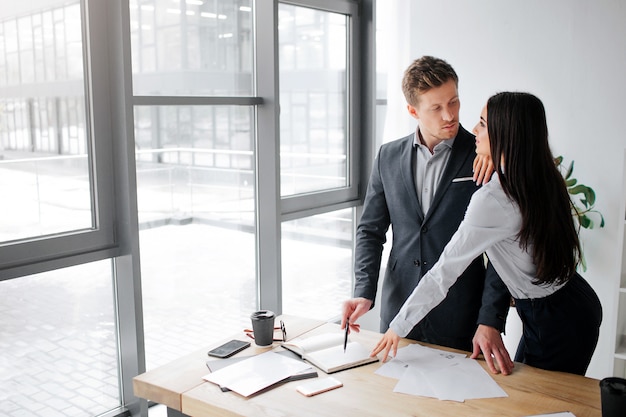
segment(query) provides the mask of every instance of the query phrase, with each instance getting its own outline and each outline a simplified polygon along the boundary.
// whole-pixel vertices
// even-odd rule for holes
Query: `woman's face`
[[[487,109],[486,104],[482,110],[481,114],[480,119],[476,126],[474,127],[473,132],[476,136],[475,140],[476,144],[476,153],[479,155],[490,156],[490,143],[487,126]]]

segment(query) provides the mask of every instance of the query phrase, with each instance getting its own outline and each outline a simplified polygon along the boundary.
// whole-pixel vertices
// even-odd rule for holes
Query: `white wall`
[[[613,373],[612,362],[616,316],[616,293],[618,286],[620,260],[618,232],[624,215],[619,210],[622,193],[622,176],[625,141],[622,125],[626,108],[626,3],[622,0],[472,0],[397,0],[403,8],[403,23],[410,16],[411,24],[399,38],[403,50],[409,42],[410,55],[398,66],[405,68],[413,59],[426,54],[441,57],[453,65],[460,77],[461,122],[468,130],[472,129],[487,98],[496,92],[506,90],[529,91],[543,100],[546,109],[553,153],[575,161],[574,177],[595,189],[597,196],[597,208],[605,215],[606,228],[581,232],[588,269],[583,275],[595,289],[603,303],[604,317],[599,343],[587,375],[598,379]],[[405,113],[402,96],[393,96],[399,89],[401,73],[394,74],[389,71],[389,113],[393,113],[394,100],[401,101],[395,126],[399,134],[407,134],[415,126]],[[379,46],[377,59],[385,59],[385,50]]]

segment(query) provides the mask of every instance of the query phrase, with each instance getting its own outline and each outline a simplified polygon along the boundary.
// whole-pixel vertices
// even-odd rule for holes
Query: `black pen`
[[[346,322],[345,334],[344,341],[344,354],[346,351],[348,338],[349,328],[349,322],[347,319]]]

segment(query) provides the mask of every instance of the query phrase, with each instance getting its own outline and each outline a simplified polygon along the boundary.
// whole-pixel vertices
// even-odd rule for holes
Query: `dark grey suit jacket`
[[[415,187],[414,174],[415,154],[413,134],[381,146],[373,167],[366,194],[362,215],[357,229],[355,255],[355,296],[375,300],[383,247],[387,230],[392,227],[393,241],[384,279],[381,297],[381,332],[386,329],[422,277],[435,263],[462,220],[471,197],[479,187],[471,180],[458,181],[462,178],[472,177],[472,166],[475,155],[474,136],[460,126],[448,162],[431,203],[431,207],[426,217],[422,213]],[[446,299],[428,314],[407,336],[416,340],[471,351],[471,341],[478,324],[485,324],[503,331],[510,300],[508,291],[490,264],[486,271],[483,260],[479,257],[475,259],[449,291]]]

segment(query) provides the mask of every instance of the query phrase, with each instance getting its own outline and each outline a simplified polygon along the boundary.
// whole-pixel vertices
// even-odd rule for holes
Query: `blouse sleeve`
[[[484,252],[492,245],[517,233],[519,227],[510,219],[518,216],[511,216],[514,206],[510,204],[505,204],[491,193],[487,187],[483,188],[474,194],[469,204],[464,219],[446,247],[438,261],[420,281],[390,324],[390,328],[397,334],[402,337],[406,336],[416,324],[420,322],[431,310],[444,300],[449,289],[463,272],[477,256]]]

